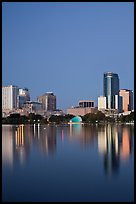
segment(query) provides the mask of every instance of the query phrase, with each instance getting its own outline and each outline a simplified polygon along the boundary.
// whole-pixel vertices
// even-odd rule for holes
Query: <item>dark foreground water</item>
[[[85,126],[77,124],[78,125],[56,126],[49,125],[41,126],[36,125],[34,126],[27,125],[16,128],[15,126],[7,125],[2,125],[2,200],[5,201],[55,201],[91,201],[124,201],[122,202],[134,201],[134,125],[89,125]]]

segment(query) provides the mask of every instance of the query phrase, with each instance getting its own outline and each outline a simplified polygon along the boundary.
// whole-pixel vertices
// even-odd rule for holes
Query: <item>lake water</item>
[[[77,124],[73,125],[59,126],[45,125],[21,125],[17,128],[11,125],[3,125],[2,128],[2,200],[15,202],[24,201],[45,201],[64,202],[68,201],[79,202],[79,201],[86,202],[88,201],[93,202],[97,201],[108,202],[112,201],[133,202],[134,200],[134,125],[84,125]]]

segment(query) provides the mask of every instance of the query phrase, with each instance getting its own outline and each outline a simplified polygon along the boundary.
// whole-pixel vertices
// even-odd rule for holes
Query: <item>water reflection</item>
[[[14,162],[19,162],[21,165],[27,162],[30,156],[31,148],[34,146],[45,156],[55,155],[57,146],[57,127],[61,131],[60,135],[61,137],[61,141],[64,142],[64,136],[68,138],[70,142],[71,141],[75,141],[79,143],[82,148],[94,148],[94,144],[98,144],[98,149],[99,155],[103,155],[103,164],[105,171],[108,175],[118,172],[121,161],[128,161],[130,157],[132,150],[133,139],[132,135],[134,130],[133,130],[132,126],[127,126],[129,127],[118,125],[97,125],[99,126],[91,125],[86,125],[88,126],[78,124],[74,124],[66,127],[59,127],[48,125],[44,126],[40,125],[19,125],[16,129],[16,126],[11,126],[6,125],[2,126],[2,160],[4,165],[12,166]]]
[[[38,142],[39,147],[42,152],[49,155],[54,155],[56,151],[56,127],[54,126],[49,126],[45,127],[43,126],[39,126],[37,127],[38,139],[39,139]]]
[[[13,164],[13,127],[9,125],[10,126],[6,125],[8,126],[2,126],[2,160],[3,164],[10,166],[14,165]]]
[[[25,133],[28,137],[27,133],[30,133],[31,143],[34,143],[43,154],[48,155],[54,155],[56,150],[56,127],[54,126],[44,126],[37,124],[39,125],[30,126],[26,126],[25,129]]]
[[[104,159],[104,166],[105,172],[109,175],[111,175],[113,173],[118,173],[119,168],[121,160],[128,160],[130,156],[132,149],[132,138],[133,140],[131,129],[131,125],[130,127],[126,127],[114,125],[108,125],[106,126],[102,126],[98,127],[98,149],[99,153],[103,155]]]
[[[13,127],[14,145],[15,149],[14,147],[14,157],[15,161],[20,163],[23,164],[28,160],[30,153],[30,145],[31,143],[29,131],[26,135],[25,129],[24,131],[25,127],[24,125],[19,125],[15,130],[15,127]]]
[[[126,160],[128,160],[131,152],[132,150],[132,138],[131,138],[129,129],[125,127],[123,130],[122,135],[122,143],[120,149],[120,153],[121,159]]]
[[[12,126],[2,125],[2,168],[2,193],[3,201],[10,201],[16,202],[20,201],[29,202],[37,201],[42,202],[54,201],[58,202],[65,201],[88,201],[100,201],[104,202],[113,201],[133,201],[133,194],[134,190],[133,185],[134,172],[133,168],[134,132],[134,127],[130,125],[126,126],[120,125],[71,125],[73,126],[29,125]],[[118,175],[115,179],[114,175]]]
[[[69,136],[71,140],[72,140],[76,139],[80,144],[83,148],[86,148],[93,144],[96,139],[96,126],[92,125],[94,126],[88,126],[87,124],[87,126],[80,124],[70,124],[70,131]]]

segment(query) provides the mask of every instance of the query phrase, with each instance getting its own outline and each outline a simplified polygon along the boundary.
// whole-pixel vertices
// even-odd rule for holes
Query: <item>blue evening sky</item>
[[[37,96],[41,95],[48,91],[52,91],[57,96],[57,108],[65,110],[72,106],[77,106],[79,100],[95,100],[96,106],[98,96],[103,95],[103,72],[110,71],[118,74],[120,79],[120,89],[130,89],[134,90],[134,3],[124,2],[95,2],[78,3],[68,2],[52,2],[48,3],[44,2],[2,2],[2,85],[16,85],[22,88],[26,87],[30,90],[31,100],[37,100]]]

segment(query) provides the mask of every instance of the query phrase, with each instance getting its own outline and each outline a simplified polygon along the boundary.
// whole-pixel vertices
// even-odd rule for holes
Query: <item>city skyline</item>
[[[133,103],[134,99],[133,94],[133,90],[125,89],[121,89],[119,85],[120,84],[119,77],[117,73],[109,72],[104,72],[103,75],[103,96],[102,94],[97,97],[97,101],[93,100],[79,100],[78,102],[78,106],[72,105],[71,107],[67,107],[67,111],[66,112],[72,108],[72,109],[78,107],[91,107],[100,109],[102,108],[107,109],[117,109],[121,112],[124,105],[126,106],[125,111],[127,111],[127,109],[132,110],[133,110]],[[56,105],[56,97],[53,92],[50,92],[42,93],[42,96],[38,96],[36,100],[32,100],[30,95],[29,94],[29,89],[25,87],[26,88],[19,87],[15,85],[9,85],[7,86],[2,86],[2,93],[4,94],[5,90],[7,93],[8,88],[15,87],[16,87],[18,91],[17,102],[18,105],[17,106],[19,109],[19,104],[23,102],[23,101],[26,102],[39,103],[39,102],[44,105],[41,106],[45,106],[46,96],[50,95],[51,96],[54,98],[53,101],[50,98],[51,102],[50,106],[53,112],[53,110],[58,110],[60,109],[59,104],[57,107]],[[121,91],[125,91],[128,95],[129,91],[131,94],[130,99],[124,99],[121,97],[120,99],[120,93]],[[20,98],[20,100],[19,101],[19,97],[21,97],[24,93],[26,98],[28,94],[29,99],[27,100],[24,98]],[[5,97],[3,94],[4,100],[2,100],[3,105],[10,101],[5,101]],[[108,102],[109,99],[106,99],[106,97],[111,98],[109,102],[109,107],[106,104],[106,100]],[[129,103],[129,108],[127,108],[127,106]],[[113,96],[112,96],[108,94],[113,94]],[[122,102],[126,104],[123,105]],[[124,102],[121,100],[125,100]],[[28,93],[25,92],[27,91]],[[114,94],[116,93],[117,95]],[[112,107],[110,107],[111,106],[112,104]]]
[[[108,3],[96,3],[92,2],[88,3],[45,3],[38,2],[28,3],[3,2],[2,7],[2,85],[5,86],[10,84],[14,84],[20,87],[28,87],[32,100],[36,100],[38,96],[48,91],[52,91],[57,97],[57,108],[65,110],[69,107],[76,105],[79,100],[95,100],[97,105],[97,97],[103,94],[103,73],[109,71],[118,74],[120,79],[120,89],[129,89],[134,91],[134,5],[132,2]]]

